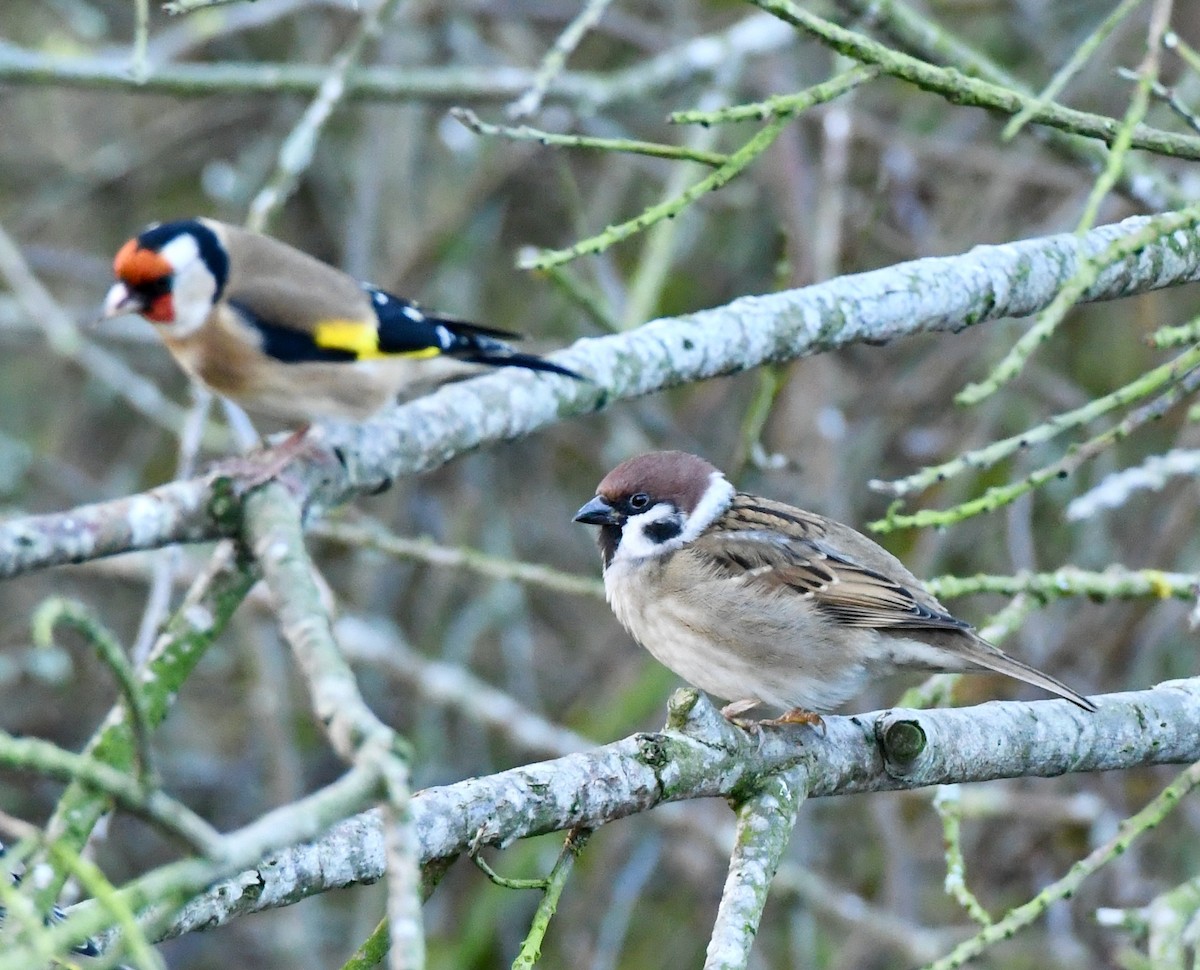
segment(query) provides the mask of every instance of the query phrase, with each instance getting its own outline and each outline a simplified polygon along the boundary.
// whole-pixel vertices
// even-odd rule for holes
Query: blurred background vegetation
[[[271,232],[306,251],[445,312],[526,333],[541,351],[623,326],[897,262],[1074,228],[1095,174],[1045,149],[1033,128],[1004,143],[1001,120],[884,79],[799,118],[745,174],[672,221],[567,268],[573,286],[514,268],[522,246],[563,247],[677,193],[704,173],[695,164],[476,136],[445,113],[453,103],[505,122],[498,92],[341,103]],[[337,514],[339,519],[598,577],[593,535],[570,520],[609,466],[644,449],[696,450],[728,470],[739,485],[861,525],[887,507],[866,481],[897,476],[1024,428],[1118,386],[1165,358],[1143,338],[1197,312],[1188,288],[1077,309],[1014,385],[973,409],[952,404],[964,382],[982,377],[1027,325],[1019,321],[825,356],[674,390],[463,458]],[[0,87],[0,227],[72,322],[90,324],[109,283],[111,254],[147,222],[199,213],[241,223],[310,98],[293,94],[177,94],[67,86],[49,77]],[[661,724],[673,679],[628,639],[603,602],[407,560],[326,536],[313,544],[341,616],[370,624],[423,656],[465,668],[546,719],[600,743]],[[942,829],[927,792],[814,801],[806,804],[756,946],[755,967],[885,968],[912,965],[963,934],[969,919],[943,892]],[[178,433],[133,411],[125,397],[51,338],[6,258],[0,295],[0,512],[9,515],[63,509],[152,487],[176,474]],[[222,828],[241,824],[338,773],[268,610],[249,602],[189,683],[155,742],[168,789]],[[699,966],[728,860],[712,837],[733,821],[724,803],[694,803],[607,826],[590,841],[547,938],[543,966],[599,969]],[[1073,477],[948,531],[900,532],[884,540],[920,576],[1110,565],[1196,570],[1195,483],[1186,478],[1084,522],[1065,522],[1064,504],[1112,471],[1200,437],[1181,409],[1106,453]],[[103,668],[64,633],[60,650],[33,649],[28,618],[51,593],[80,598],[130,645],[138,639],[155,561],[166,552],[38,573],[0,585],[0,727],[79,749],[117,692]],[[1168,769],[997,783],[971,789],[963,838],[970,882],[993,914],[1032,896],[1163,785]],[[1120,691],[1197,673],[1187,603],[1065,601],[1031,615],[1005,648],[1085,692]],[[669,111],[736,103],[803,89],[847,66],[818,44],[800,37],[601,106],[551,92],[531,123],[547,130],[736,149],[748,130],[668,126]],[[1190,802],[1036,926],[988,957],[997,966],[1119,966],[1130,937],[1095,924],[1096,907],[1139,906],[1200,870],[1200,807]],[[190,62],[327,65],[357,29],[361,13],[341,0],[259,0],[174,17],[150,11],[149,69]],[[535,67],[579,8],[552,0],[402,4],[362,63],[502,72]],[[163,945],[172,968],[339,966],[382,915],[381,890],[363,886]],[[415,743],[418,786],[451,782],[557,753],[482,724],[486,712],[437,702],[413,669],[366,654],[356,663],[368,701]],[[937,0],[917,8],[1037,89],[1115,5],[1111,0]],[[732,1],[619,0],[570,56],[567,72],[605,79],[762,13]],[[504,967],[524,934],[537,897],[500,888],[460,861],[425,907],[433,968]],[[14,51],[101,58],[116,70],[130,64],[135,7],[126,0],[6,0],[0,20],[0,63]],[[1060,99],[1076,107],[1121,117],[1132,86],[1114,72],[1144,57],[1148,3],[1121,25]],[[85,335],[186,408],[190,390],[145,323],[124,320]],[[174,850],[143,824],[120,817],[94,842],[94,856],[115,882],[168,860]],[[923,495],[919,504],[948,505],[1050,461],[1059,451],[1036,448]],[[58,785],[12,775],[0,779],[0,809],[39,822],[51,811]],[[548,871],[562,841],[554,836],[489,855],[503,874],[528,877]],[[1034,694],[1006,680],[978,677],[958,685],[958,702]],[[1176,3],[1172,29],[1200,45],[1200,5]],[[1197,78],[1167,56],[1163,79],[1199,104]],[[1195,166],[1150,159],[1195,200]],[[982,596],[950,605],[980,623],[1005,600]],[[904,684],[889,684],[854,702],[862,711],[896,701]],[[1118,193],[1103,205],[1101,223],[1144,209]],[[205,560],[195,548],[177,563],[180,584]],[[1161,104],[1149,120],[1178,127]]]

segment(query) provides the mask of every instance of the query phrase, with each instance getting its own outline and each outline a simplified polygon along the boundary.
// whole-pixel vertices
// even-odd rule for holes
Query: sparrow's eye
[[[649,495],[645,493],[636,493],[628,499],[628,506],[634,511],[642,511],[649,507],[651,501]]]

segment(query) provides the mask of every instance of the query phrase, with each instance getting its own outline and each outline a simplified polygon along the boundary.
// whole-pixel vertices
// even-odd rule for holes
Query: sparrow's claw
[[[820,731],[821,735],[825,736],[827,731],[824,719],[818,713],[802,708],[794,708],[777,717],[762,721],[761,724],[775,726],[796,724],[810,726]]]
[[[760,721],[740,716],[758,706],[760,702],[752,697],[729,703],[722,708],[720,712],[732,725],[741,729],[754,738],[756,745],[756,753],[760,752],[764,736]]]

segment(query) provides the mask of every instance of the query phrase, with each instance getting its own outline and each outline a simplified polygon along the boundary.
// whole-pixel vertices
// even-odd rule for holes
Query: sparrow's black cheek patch
[[[683,527],[682,522],[677,518],[673,516],[646,524],[643,531],[646,537],[655,544],[662,544],[680,535]]]
[[[613,525],[605,525],[600,528],[598,539],[604,564],[606,568],[612,561],[620,541],[621,535],[620,527]]]

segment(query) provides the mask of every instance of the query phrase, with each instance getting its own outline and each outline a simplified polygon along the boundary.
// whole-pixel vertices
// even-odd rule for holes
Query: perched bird
[[[426,358],[443,357],[479,364],[518,367],[581,379],[577,373],[531,354],[517,352],[504,340],[516,334],[426,313],[415,304],[355,278],[277,240],[203,217],[152,225],[120,248],[113,263],[116,280],[104,302],[104,318],[136,312],[152,323],[181,367],[205,386],[251,410],[288,421],[308,422],[325,417],[362,419],[386,405],[430,367]]]
[[[658,660],[693,685],[732,702],[724,711],[730,718],[762,703],[787,711],[778,721],[821,724],[819,713],[834,710],[876,678],[905,670],[964,672],[991,670],[1037,686],[1092,712],[1092,702],[1050,676],[1012,658],[978,636],[968,624],[950,615],[897,558],[852,528],[816,514],[735,490],[718,469],[700,457],[676,451],[643,454],[618,465],[599,484],[596,496],[574,516],[577,522],[598,525],[607,599],[622,625]]]

